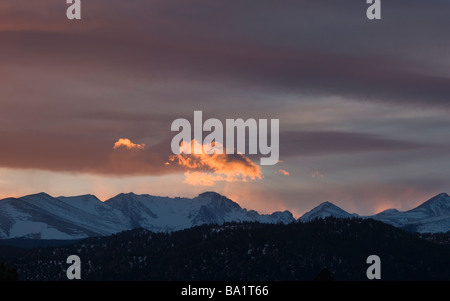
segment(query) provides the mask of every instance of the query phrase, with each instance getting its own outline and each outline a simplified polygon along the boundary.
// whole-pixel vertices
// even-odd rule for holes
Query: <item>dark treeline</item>
[[[66,258],[70,255],[78,255],[81,260],[81,272],[83,280],[179,280],[185,281],[202,280],[217,280],[221,281],[246,280],[254,281],[265,280],[271,281],[312,280],[367,280],[366,273],[368,266],[366,260],[369,255],[378,255],[381,259],[382,280],[450,280],[450,247],[430,242],[415,235],[371,219],[338,219],[333,217],[306,223],[277,224],[245,223],[230,223],[222,225],[205,225],[171,233],[155,233],[142,229],[131,230],[106,237],[85,239],[69,246],[23,249],[18,252],[0,253],[0,259],[10,267],[16,268],[20,280],[66,280]]]

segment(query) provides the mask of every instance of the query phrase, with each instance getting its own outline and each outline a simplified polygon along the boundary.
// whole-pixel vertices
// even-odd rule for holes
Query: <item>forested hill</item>
[[[127,231],[107,237],[89,238],[68,246],[28,249],[17,249],[13,252],[1,252],[6,256],[0,259],[17,268],[19,280],[66,280],[67,258],[71,254],[80,256],[82,280],[259,280],[312,280],[325,269],[331,272],[331,276],[336,280],[367,280],[366,271],[369,266],[366,262],[368,255],[378,255],[381,260],[381,272],[382,280],[450,280],[450,247],[432,243],[394,227],[372,219],[339,219],[331,217],[306,223],[297,222],[288,224],[230,223],[222,225],[205,225],[171,233],[155,233],[142,229]]]

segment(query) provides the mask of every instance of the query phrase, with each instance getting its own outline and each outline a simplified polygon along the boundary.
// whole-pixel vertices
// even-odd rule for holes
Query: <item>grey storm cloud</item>
[[[280,134],[280,153],[282,157],[287,156],[318,156],[349,153],[347,154],[375,152],[391,152],[417,150],[432,147],[429,145],[408,141],[386,138],[371,134],[351,132],[315,131],[285,131]]]
[[[148,1],[136,3],[98,0],[82,4],[85,19],[79,27],[65,25],[61,31],[39,30],[24,35],[17,46],[32,50],[44,61],[58,59],[51,53],[66,53],[63,64],[84,62],[81,66],[99,67],[103,70],[120,71],[123,76],[141,76],[158,80],[181,78],[239,84],[263,90],[314,95],[337,95],[358,100],[381,102],[389,104],[448,108],[450,91],[449,63],[450,43],[448,37],[450,33],[449,1],[383,1],[383,19],[377,23],[368,21],[365,16],[366,1],[274,1],[270,0],[220,1]],[[47,22],[60,22],[59,18],[40,19],[34,16],[36,28]],[[48,18],[48,10],[55,13],[56,1],[48,0],[48,9],[41,12]],[[9,10],[20,16],[20,9],[11,4]]]

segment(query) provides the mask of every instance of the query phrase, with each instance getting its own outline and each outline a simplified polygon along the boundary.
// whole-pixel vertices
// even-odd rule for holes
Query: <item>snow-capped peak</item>
[[[398,210],[394,208],[390,208],[392,209],[387,209],[375,215],[379,218],[388,217],[394,215],[395,215],[400,212],[398,211],[400,210]]]
[[[242,209],[239,204],[224,196],[218,193],[214,192],[204,192],[199,195],[195,198],[193,199],[202,201],[202,203],[205,202],[204,205],[212,206],[215,210],[220,210],[229,212],[235,210],[242,210]]]
[[[384,213],[389,214],[395,213],[399,212],[399,210],[394,208],[389,208],[391,209],[387,209],[379,213],[380,214]]]
[[[358,215],[349,213],[337,206],[330,202],[326,201],[314,208],[310,211],[306,213],[298,219],[302,222],[308,222],[317,219],[325,218],[331,216],[339,218],[350,218],[358,216]]]
[[[432,233],[441,232],[446,232],[450,230],[450,196],[446,193],[442,193],[432,198],[413,209],[406,211],[391,210],[389,211],[386,210],[370,217],[406,230],[416,232],[434,232]]]
[[[21,197],[20,199],[24,199],[25,200],[29,199],[38,200],[46,200],[53,199],[53,197],[48,194],[44,192],[40,192],[40,193],[33,194]]]
[[[208,192],[204,192],[198,195],[199,198],[203,198],[218,199],[227,198],[222,195],[216,192],[210,191],[206,191]]]
[[[410,211],[411,212],[421,212],[426,214],[429,216],[437,216],[448,215],[450,212],[450,196],[446,193],[441,193],[418,206]]]

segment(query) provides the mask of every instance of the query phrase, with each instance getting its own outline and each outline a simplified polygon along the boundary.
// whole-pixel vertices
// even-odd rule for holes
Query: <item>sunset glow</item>
[[[225,181],[229,182],[262,179],[262,175],[261,168],[244,155],[240,154],[231,155],[214,153],[210,155],[207,148],[211,147],[211,145],[204,146],[192,139],[190,147],[197,147],[203,150],[203,154],[186,154],[186,148],[190,146],[185,144],[180,145],[180,155],[171,155],[169,160],[189,170],[184,173],[186,183],[193,185],[213,186],[217,181]]]
[[[143,149],[145,148],[145,144],[136,144],[127,139],[122,138],[115,142],[113,149],[117,149],[121,147],[124,147],[128,149]]]

